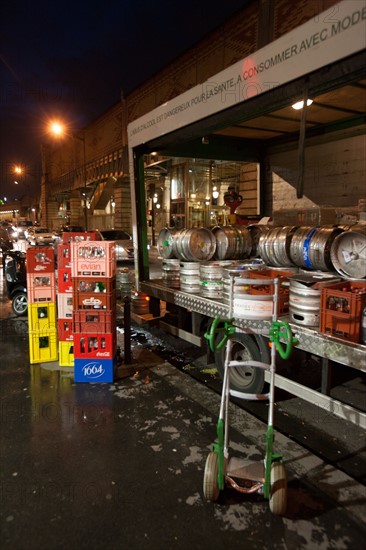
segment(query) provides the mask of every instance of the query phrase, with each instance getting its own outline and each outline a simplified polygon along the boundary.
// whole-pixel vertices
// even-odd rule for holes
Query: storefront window
[[[173,166],[171,170],[171,199],[173,200],[180,199],[184,199],[185,195],[185,164],[180,164],[182,165]]]

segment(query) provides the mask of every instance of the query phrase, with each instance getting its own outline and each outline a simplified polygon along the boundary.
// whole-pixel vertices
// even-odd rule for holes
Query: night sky
[[[86,2],[65,0],[59,3],[42,0],[33,2],[13,0],[2,4],[0,9],[1,49],[0,83],[1,87],[0,120],[0,196],[16,197],[21,195],[21,186],[14,186],[14,177],[10,171],[16,163],[27,167],[27,189],[39,188],[39,172],[40,144],[47,139],[45,132],[46,120],[59,115],[77,131],[107,110],[120,99],[122,89],[125,95],[246,5],[249,0],[187,0],[183,3],[174,3],[170,0],[117,0]]]

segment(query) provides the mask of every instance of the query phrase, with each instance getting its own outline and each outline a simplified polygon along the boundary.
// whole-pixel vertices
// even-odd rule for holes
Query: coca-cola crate
[[[286,315],[289,311],[289,279],[293,274],[292,272],[284,270],[277,270],[269,269],[267,270],[249,270],[245,272],[245,278],[263,280],[263,284],[255,285],[249,285],[248,294],[255,295],[273,295],[275,291],[274,288],[274,284],[264,284],[265,280],[279,279],[278,292],[278,296],[277,315],[279,316]]]
[[[63,232],[62,235],[62,241],[63,243],[67,243],[85,241],[97,241],[101,240],[101,236],[100,232],[96,230],[91,230],[93,231],[81,232]]]
[[[59,318],[57,322],[58,333],[58,337],[59,341],[73,341],[73,323],[71,319],[65,319]]]
[[[29,331],[42,331],[46,330],[48,331],[57,329],[56,314],[56,302],[51,302],[43,304],[35,303],[30,303],[28,307],[28,325]]]
[[[74,358],[79,358],[99,359],[97,358],[109,359],[113,358],[116,353],[117,347],[117,343],[116,332],[108,334],[74,334]]]
[[[55,266],[55,252],[53,247],[49,246],[37,246],[33,247],[29,247],[26,251],[27,273],[39,273],[54,272]]]
[[[356,281],[346,281],[329,285],[322,289],[321,298],[320,325],[320,329],[321,333],[339,338],[356,343],[360,343],[361,339],[361,330],[362,312],[366,304],[366,282]]]
[[[59,318],[72,321],[73,311],[73,298],[72,294],[64,293],[57,293],[58,316]]]
[[[92,278],[84,277],[73,277],[72,281],[73,287],[74,309],[99,309],[114,310],[116,306],[116,279],[112,278],[96,277]]]
[[[92,277],[114,277],[116,274],[116,250],[114,241],[89,241],[85,242],[77,242],[71,243],[72,259],[72,276],[75,277],[83,276]]]
[[[47,302],[56,302],[55,274],[54,273],[44,273],[40,274],[32,273],[27,273],[27,291],[28,301],[31,305],[32,303]]]
[[[71,268],[71,243],[59,243],[57,249],[57,265],[59,269],[62,268]]]
[[[71,268],[59,268],[58,271],[58,291],[62,293],[72,293],[73,289],[72,284],[72,279]]]
[[[111,383],[114,381],[114,377],[117,361],[117,356],[115,356],[111,359],[99,359],[77,358],[74,359],[74,383]]]
[[[91,310],[87,311],[83,310],[75,310],[73,313],[73,329],[74,333],[79,333],[88,334],[95,333],[97,334],[112,333],[116,331],[116,320],[115,311],[99,310]]]

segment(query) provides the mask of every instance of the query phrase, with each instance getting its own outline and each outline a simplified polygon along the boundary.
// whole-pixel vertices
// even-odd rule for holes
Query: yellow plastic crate
[[[58,360],[57,331],[55,330],[45,330],[41,331],[29,331],[29,342],[30,362],[31,364],[38,363],[50,362]]]
[[[62,366],[68,366],[72,367],[74,366],[74,362],[73,343],[72,341],[59,341],[59,365]]]
[[[47,303],[41,304],[40,303],[28,304],[28,318],[29,330],[33,332],[37,332],[52,331],[57,330],[56,306],[56,302]]]

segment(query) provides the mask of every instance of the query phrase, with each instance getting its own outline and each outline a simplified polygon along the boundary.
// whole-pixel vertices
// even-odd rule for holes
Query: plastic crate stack
[[[29,247],[26,252],[27,270],[28,321],[29,331],[29,338],[30,360],[31,364],[58,360],[57,335],[56,307],[55,264],[55,255],[54,248],[50,246],[37,246],[35,247]]]
[[[72,295],[71,264],[71,243],[67,242],[67,238],[63,232],[63,242],[58,245],[57,253],[58,263],[58,291],[57,295],[58,311],[58,319],[57,323],[58,327],[59,351],[59,362],[60,366],[74,366],[73,343],[72,314],[73,315]]]
[[[60,366],[74,366],[73,308],[73,297],[72,274],[71,265],[72,267],[72,253],[71,242],[86,242],[90,240],[96,240],[98,236],[97,231],[90,231],[88,232],[62,232],[62,242],[58,246],[57,253],[58,265],[58,291],[57,295],[58,315],[57,326],[58,330],[59,350],[59,362]]]
[[[116,261],[115,242],[108,241],[71,242],[72,266],[73,310],[74,354],[74,382],[113,382],[116,363],[117,346],[116,329]]]

